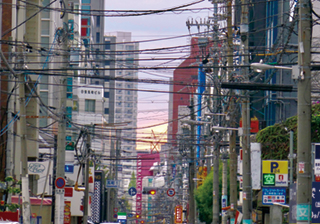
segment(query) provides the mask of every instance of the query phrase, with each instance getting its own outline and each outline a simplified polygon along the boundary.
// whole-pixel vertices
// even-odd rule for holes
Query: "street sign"
[[[67,142],[65,150],[70,151],[74,151],[75,143],[76,142]]]
[[[284,205],[286,200],[286,188],[284,187],[268,187],[262,189],[262,201],[263,205],[272,205],[275,203]]]
[[[263,174],[263,185],[266,186],[275,186],[275,174]]]
[[[173,188],[169,188],[167,191],[167,195],[170,197],[173,197],[175,194],[175,190]]]
[[[120,184],[119,185],[120,181],[118,180],[106,180],[106,188],[118,188]]]
[[[135,187],[131,187],[128,191],[128,194],[131,196],[135,196],[137,193],[137,191]]]
[[[313,182],[312,185],[312,219],[312,223],[320,223],[320,183],[318,182]]]
[[[289,186],[288,185],[288,161],[284,160],[263,160],[262,163],[263,184],[265,186],[285,187]]]
[[[118,211],[118,208],[114,208],[113,211],[115,213],[119,212]]]
[[[134,217],[134,214],[130,213],[128,214],[128,218],[130,218]]]
[[[58,177],[55,182],[55,184],[56,188],[61,189],[63,189],[64,188],[66,183],[64,178],[60,177]]]
[[[181,205],[177,205],[175,208],[175,223],[182,223],[183,219],[182,221],[183,213],[183,207]]]

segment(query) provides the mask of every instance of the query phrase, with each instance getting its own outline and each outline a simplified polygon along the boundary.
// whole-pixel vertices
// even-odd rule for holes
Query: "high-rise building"
[[[135,138],[136,140],[137,117],[137,98],[138,94],[137,91],[138,87],[136,82],[121,80],[124,79],[137,79],[138,75],[137,68],[139,63],[138,60],[139,47],[138,43],[132,42],[131,36],[131,32],[117,32],[108,34],[104,38],[106,55],[111,55],[105,61],[105,66],[115,67],[115,71],[114,76],[115,80],[114,84],[115,88],[114,95],[110,100],[110,101],[114,100],[114,124],[123,124],[121,134],[121,149],[120,153],[122,157],[131,157],[136,156],[136,145]],[[122,177],[123,181],[122,185],[125,189],[129,184],[130,179],[135,163],[133,160],[121,160],[122,171],[118,177]]]

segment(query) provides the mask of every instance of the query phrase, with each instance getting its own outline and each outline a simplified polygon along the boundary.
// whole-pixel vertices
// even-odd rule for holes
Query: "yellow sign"
[[[265,174],[272,174],[270,173],[279,174],[288,174],[288,161],[282,160],[263,160],[262,163],[262,173]]]

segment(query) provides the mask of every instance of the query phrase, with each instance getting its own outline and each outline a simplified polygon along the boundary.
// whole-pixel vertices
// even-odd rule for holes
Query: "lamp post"
[[[298,132],[297,145],[297,160],[298,164],[297,175],[297,224],[303,224],[311,221],[311,193],[312,177],[311,170],[312,172],[311,161],[311,73],[310,60],[311,56],[310,51],[311,27],[310,23],[311,19],[310,10],[310,5],[306,2],[300,2],[299,39],[299,51],[298,66],[289,67],[268,65],[260,63],[254,63],[250,66],[257,71],[274,68],[287,69],[292,70],[292,73],[298,74],[298,86],[298,106],[297,110],[298,120],[298,127],[297,134]]]

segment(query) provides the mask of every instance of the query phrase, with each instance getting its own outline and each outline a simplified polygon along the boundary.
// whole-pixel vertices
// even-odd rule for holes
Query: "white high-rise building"
[[[121,78],[132,79],[138,79],[138,72],[136,68],[139,66],[138,57],[139,44],[132,41],[130,32],[114,32],[105,36],[105,42],[111,46],[108,50],[113,49],[115,50],[114,55],[115,66],[116,70],[115,74],[114,111],[114,123],[124,123],[127,125],[122,127],[121,136],[121,143],[120,154],[122,158],[130,157],[131,158],[136,156],[136,144],[137,112],[137,101],[138,93],[137,91],[138,87],[136,82],[128,81],[122,81]],[[117,169],[120,171],[118,177],[122,179],[122,186],[124,191],[126,191],[133,171],[135,171],[136,164],[135,160],[122,160],[121,161],[122,169]]]

